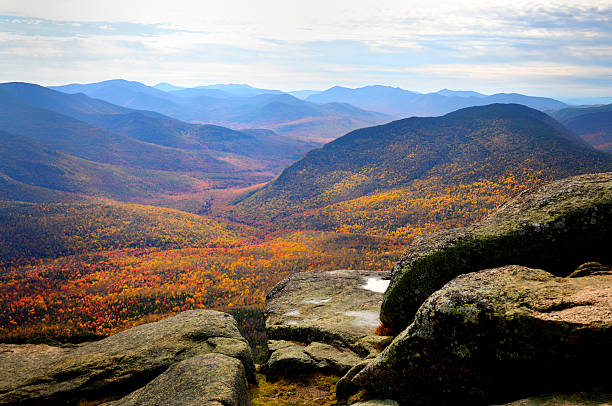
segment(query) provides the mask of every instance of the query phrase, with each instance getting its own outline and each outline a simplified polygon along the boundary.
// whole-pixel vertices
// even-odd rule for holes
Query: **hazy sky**
[[[122,78],[153,84],[163,81],[185,86],[231,82],[284,90],[323,89],[336,84],[353,87],[371,84],[386,84],[424,92],[445,88],[474,90],[489,93],[505,91],[556,97],[583,96],[612,96],[612,0],[447,1],[323,0],[240,1],[134,0],[0,0],[0,81],[26,81],[44,84],[60,84]]]

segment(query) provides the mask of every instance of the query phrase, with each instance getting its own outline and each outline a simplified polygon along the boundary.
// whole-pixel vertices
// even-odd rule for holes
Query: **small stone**
[[[266,375],[271,379],[282,377],[300,375],[314,372],[316,369],[316,363],[305,351],[305,347],[299,344],[291,343],[290,345],[286,345],[279,348],[272,352],[266,364]]]
[[[314,342],[306,346],[296,343],[284,341],[271,341],[268,347],[274,349],[269,358],[266,365],[266,372],[269,377],[274,378],[319,372],[333,373],[341,375],[345,373],[355,365],[361,362],[362,359],[356,354],[349,350],[344,348],[339,348],[323,343]]]
[[[304,349],[305,353],[309,355],[316,363],[317,369],[328,370],[341,375],[345,373],[353,367],[361,362],[362,360],[359,356],[350,350],[333,346],[328,344],[313,342]]]

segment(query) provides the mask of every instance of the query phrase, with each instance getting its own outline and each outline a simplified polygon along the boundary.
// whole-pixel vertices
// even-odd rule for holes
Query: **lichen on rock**
[[[483,404],[506,401],[552,390],[574,390],[609,384],[609,377],[595,365],[611,365],[612,355],[612,274],[590,275],[575,278],[557,277],[545,271],[510,264],[504,267],[465,274],[457,277],[430,296],[420,308],[413,323],[404,331],[376,358],[351,378],[351,384],[368,390],[374,396],[378,394],[398,400],[402,404]]]
[[[608,264],[612,263],[612,250],[609,245],[612,240],[612,172],[579,176],[554,182],[534,190],[527,191],[508,201],[490,215],[475,225],[461,229],[447,230],[416,238],[403,257],[395,266],[392,273],[391,283],[384,296],[380,317],[386,328],[399,332],[410,324],[422,303],[433,293],[456,276],[470,272],[512,264],[544,269],[558,276],[567,276],[581,264],[592,261]]]

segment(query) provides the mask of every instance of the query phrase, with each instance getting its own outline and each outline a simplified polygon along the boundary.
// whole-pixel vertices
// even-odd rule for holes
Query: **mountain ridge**
[[[597,149],[612,153],[612,104],[599,106],[567,108],[551,113],[553,116],[591,145]]]
[[[18,200],[21,192],[25,200],[44,201],[46,196],[55,201],[73,200],[77,197],[68,194],[107,197],[122,200],[149,199],[156,195],[200,193],[207,188],[235,186],[243,187],[269,180],[284,167],[318,144],[295,140],[269,132],[242,132],[218,126],[185,123],[154,112],[133,110],[80,94],[66,94],[33,84],[13,82],[0,85],[0,129],[5,131],[0,136],[5,142],[3,153],[7,164],[15,164],[10,158],[13,154],[20,157],[21,170],[14,165],[4,168],[6,198]],[[37,168],[41,176],[31,176],[31,171]],[[23,149],[26,145],[31,149],[27,154]]]
[[[179,120],[194,123],[219,125],[236,129],[255,128],[264,128],[274,130],[280,134],[317,142],[333,139],[353,129],[389,121],[394,118],[385,114],[353,108],[344,110],[332,109],[324,104],[311,103],[280,91],[254,88],[247,85],[214,85],[166,92],[140,83],[121,80],[112,80],[88,84],[76,84],[50,87],[54,90],[70,93],[81,92],[91,97],[98,98],[120,106],[134,109],[154,111]],[[230,91],[239,92],[232,95]],[[271,117],[270,110],[274,113]]]
[[[424,116],[440,116],[459,109],[473,106],[486,105],[494,103],[517,103],[541,110],[550,110],[568,107],[565,103],[549,98],[527,96],[516,93],[499,93],[491,95],[483,95],[479,93],[468,91],[452,91],[444,89],[435,93],[422,94],[395,87],[377,85],[361,87],[353,89],[336,86],[324,91],[307,97],[307,101],[323,103],[328,102],[346,102],[363,109],[377,111],[399,117]]]
[[[612,155],[594,150],[582,140],[546,114],[521,105],[507,104],[493,104],[487,106],[465,108],[441,117],[409,118],[378,126],[356,130],[309,153],[284,171],[272,182],[236,204],[232,217],[262,225],[276,223],[316,229],[320,227],[334,229],[344,224],[340,218],[355,210],[361,213],[354,221],[368,222],[362,216],[373,216],[376,210],[384,210],[382,203],[378,204],[375,199],[403,199],[401,190],[407,196],[422,193],[447,195],[448,189],[491,182],[508,194],[513,192],[502,188],[508,178],[517,186],[521,184],[520,177],[526,182],[533,176],[537,176],[536,183],[542,180],[612,168]],[[386,222],[397,228],[404,226],[398,219],[401,203],[395,200],[385,202],[385,207],[396,207],[398,214],[388,213]],[[373,206],[367,209],[364,204]]]

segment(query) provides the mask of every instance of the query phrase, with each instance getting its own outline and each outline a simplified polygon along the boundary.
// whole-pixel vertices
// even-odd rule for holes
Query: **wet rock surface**
[[[419,310],[413,323],[395,339],[380,355],[354,375],[350,383],[373,394],[398,400],[402,404],[479,404],[502,403],[521,397],[552,391],[579,391],[585,388],[610,385],[608,374],[602,372],[612,361],[612,274],[601,270],[597,274],[578,277],[556,277],[546,271],[511,265],[504,267],[465,274],[454,279],[429,297]]]
[[[582,263],[594,261],[604,264],[612,264],[612,250],[609,245],[612,240],[612,173],[585,175],[561,180],[521,194],[505,203],[497,210],[474,226],[440,232],[416,238],[403,257],[393,269],[391,284],[384,297],[380,317],[385,326],[398,333],[409,325],[423,302],[446,283],[458,275],[511,264],[515,264],[544,269],[558,276],[567,276]]]
[[[378,336],[374,333],[380,322],[378,317],[383,293],[389,282],[389,273],[355,270],[338,270],[325,272],[310,272],[295,274],[282,281],[268,294],[266,310],[266,326],[270,355],[265,367],[266,374],[271,379],[319,372],[343,375],[366,358],[374,357],[391,341],[391,337]]]
[[[44,345],[14,345],[0,344],[0,404],[20,403],[25,404],[73,404],[83,400],[94,402],[111,398],[117,399],[141,387],[162,374],[172,366],[190,358],[212,353],[222,354],[239,361],[247,379],[254,381],[254,366],[248,343],[239,333],[235,320],[229,314],[208,310],[193,310],[152,323],[144,324],[95,342],[71,347],[56,347]]]
[[[266,327],[268,339],[300,342],[306,344],[319,342],[350,350],[362,357],[377,353],[379,348],[389,341],[388,337],[377,336],[374,332],[380,323],[379,314],[383,293],[388,284],[389,273],[353,270],[338,270],[323,272],[310,272],[295,274],[280,282],[267,296],[266,315]]]

